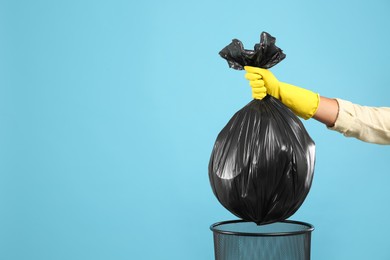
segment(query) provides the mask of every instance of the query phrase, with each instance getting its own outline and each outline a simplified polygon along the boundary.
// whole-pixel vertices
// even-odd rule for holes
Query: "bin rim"
[[[303,234],[307,233],[311,233],[314,229],[314,226],[308,223],[299,221],[289,220],[285,220],[274,222],[275,223],[280,223],[295,224],[302,225],[307,227],[307,229],[303,230],[287,232],[277,232],[259,233],[241,232],[229,231],[219,230],[215,228],[218,226],[222,226],[220,225],[239,223],[245,222],[249,223],[252,221],[238,220],[231,220],[227,221],[224,221],[215,223],[210,226],[211,231],[214,233],[222,234],[226,235],[247,236],[263,237],[274,236],[290,236]],[[268,224],[272,224],[274,223],[270,223]]]

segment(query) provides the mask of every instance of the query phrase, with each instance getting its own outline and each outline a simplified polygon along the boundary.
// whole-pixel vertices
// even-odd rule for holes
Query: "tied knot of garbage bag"
[[[281,61],[286,57],[282,50],[275,45],[276,39],[266,32],[262,32],[260,36],[260,43],[254,45],[254,50],[249,50],[245,49],[241,41],[237,39],[233,39],[232,42],[220,51],[219,54],[222,58],[226,59],[230,67],[237,70],[243,70],[245,66],[253,66],[267,69],[272,67]]]
[[[212,189],[219,202],[233,214],[245,220],[261,224],[270,223],[286,219],[296,212],[302,204],[310,189],[313,177],[315,160],[315,145],[299,118],[277,99],[267,95],[263,100],[253,100],[235,114],[221,131],[216,139],[209,162],[209,177]],[[266,33],[262,33],[261,42],[255,46],[254,52],[243,50],[241,42],[239,45],[241,54],[237,56],[235,51],[238,40],[233,42],[222,50],[223,55],[228,50],[226,57],[230,67],[239,69],[246,65],[268,68],[276,64],[285,57],[281,50],[275,46],[275,38]]]

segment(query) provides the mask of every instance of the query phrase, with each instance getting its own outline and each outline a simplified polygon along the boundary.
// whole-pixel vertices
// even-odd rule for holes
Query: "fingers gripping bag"
[[[259,225],[284,220],[294,214],[302,204],[310,189],[313,177],[315,160],[315,145],[299,118],[288,108],[277,99],[269,95],[261,100],[254,99],[234,115],[218,135],[214,145],[208,167],[210,183],[213,191],[219,202],[234,215],[245,220],[254,222]],[[264,68],[270,68],[285,58],[283,51],[275,45],[275,38],[263,31],[260,38],[260,43],[255,45],[253,50],[245,50],[241,42],[235,39],[219,53],[228,63],[231,68],[242,70],[246,65]]]

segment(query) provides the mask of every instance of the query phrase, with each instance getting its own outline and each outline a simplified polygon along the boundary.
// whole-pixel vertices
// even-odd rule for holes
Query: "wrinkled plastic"
[[[286,57],[286,56],[280,48],[275,45],[276,39],[266,32],[262,32],[260,36],[260,43],[255,45],[253,50],[245,50],[241,41],[237,39],[233,39],[232,42],[220,51],[219,54],[222,58],[226,59],[230,67],[237,70],[243,70],[245,66],[253,66],[267,69],[272,67],[278,63]]]
[[[258,224],[264,224],[284,220],[296,212],[305,199],[310,189],[313,177],[315,160],[315,145],[298,117],[293,114],[284,104],[270,95],[261,100],[253,100],[234,115],[219,134],[214,145],[209,164],[209,176],[212,189],[219,202],[233,214],[245,220],[254,222]],[[267,63],[263,60],[257,60],[265,68],[273,64],[281,55],[273,52],[276,48],[267,48],[272,51],[270,55],[265,50],[261,57],[268,59]]]

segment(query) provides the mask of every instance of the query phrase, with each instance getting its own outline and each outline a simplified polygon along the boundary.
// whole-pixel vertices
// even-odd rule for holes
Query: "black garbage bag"
[[[209,176],[212,189],[219,202],[232,213],[243,219],[261,224],[270,223],[286,219],[296,212],[305,199],[310,189],[313,177],[315,158],[315,145],[298,117],[293,114],[284,104],[270,95],[261,100],[253,100],[234,115],[219,134],[213,148],[209,164]],[[253,55],[257,62],[251,65],[265,68],[273,66],[285,56],[280,49],[274,46],[275,38],[263,32],[258,50]],[[234,67],[239,58],[249,60],[246,51],[242,51],[239,57],[228,58],[229,66]],[[264,45],[264,40],[272,37],[273,41],[265,41],[271,45]],[[240,61],[239,66],[243,66],[249,63],[244,64]],[[262,51],[260,46],[267,46]],[[221,51],[227,50],[228,46]],[[267,50],[272,50],[269,54]]]

